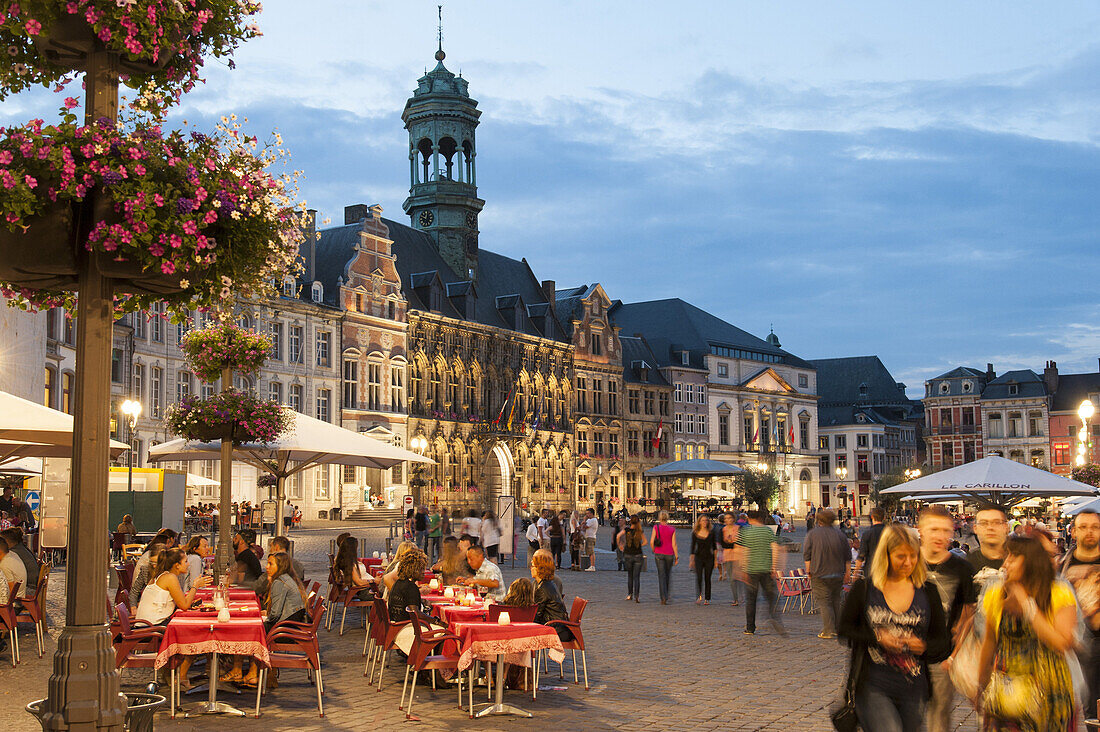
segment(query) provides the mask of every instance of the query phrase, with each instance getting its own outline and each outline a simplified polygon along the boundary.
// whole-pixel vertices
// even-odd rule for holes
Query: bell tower
[[[410,192],[402,207],[410,217],[412,226],[429,234],[433,239],[440,254],[455,272],[476,282],[478,269],[478,216],[485,202],[477,197],[475,131],[481,114],[476,101],[469,97],[467,81],[446,69],[443,63],[441,9],[440,5],[439,45],[435,57],[437,65],[418,80],[418,86],[406,103],[401,119],[409,133]]]

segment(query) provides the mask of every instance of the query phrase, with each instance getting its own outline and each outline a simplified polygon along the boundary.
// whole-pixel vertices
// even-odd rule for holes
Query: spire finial
[[[442,48],[443,29],[442,24],[442,5],[437,5],[439,18],[438,29],[438,49],[435,55],[437,61],[441,62],[445,59],[445,54]]]

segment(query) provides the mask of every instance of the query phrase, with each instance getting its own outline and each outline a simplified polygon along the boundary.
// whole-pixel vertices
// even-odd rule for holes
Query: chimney
[[[554,280],[544,280],[541,284],[541,290],[549,305],[549,314],[552,318],[556,317],[556,305],[555,301],[556,283]]]
[[[355,204],[344,207],[344,225],[349,225],[357,223],[364,219],[371,218],[370,207],[366,204]]]
[[[1054,394],[1058,389],[1058,361],[1047,361],[1047,365],[1043,370],[1043,382],[1047,388],[1047,394]]]
[[[317,229],[316,225],[317,213],[316,209],[307,209],[306,233],[307,241],[307,254],[305,264],[307,269],[306,274],[306,279],[309,284],[316,280],[316,259],[317,237]]]
[[[987,363],[986,378],[987,382],[995,379],[996,375],[992,363]]]

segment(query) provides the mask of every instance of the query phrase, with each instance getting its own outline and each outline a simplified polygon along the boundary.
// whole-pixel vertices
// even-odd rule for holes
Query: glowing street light
[[[1077,410],[1078,415],[1082,421],[1082,427],[1078,435],[1077,455],[1075,460],[1076,466],[1082,466],[1091,461],[1091,445],[1090,422],[1095,413],[1095,406],[1089,398],[1082,401]]]
[[[142,404],[136,400],[128,399],[120,405],[120,410],[127,419],[129,434],[130,449],[128,463],[128,491],[131,501],[131,516],[135,511],[135,504],[132,485],[132,478],[135,459],[136,431],[135,432],[136,422],[142,412]]]

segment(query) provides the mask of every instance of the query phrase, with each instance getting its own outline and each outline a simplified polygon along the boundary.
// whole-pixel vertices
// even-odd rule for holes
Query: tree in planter
[[[900,505],[900,496],[896,494],[884,494],[883,491],[908,481],[904,468],[896,467],[887,473],[876,477],[872,484],[869,496],[873,504],[883,509],[889,517],[895,514]]]
[[[748,469],[742,474],[737,476],[735,480],[736,485],[744,496],[746,501],[756,505],[758,509],[765,510],[769,508],[769,504],[776,499],[780,492],[780,483],[774,470],[764,470]]]

